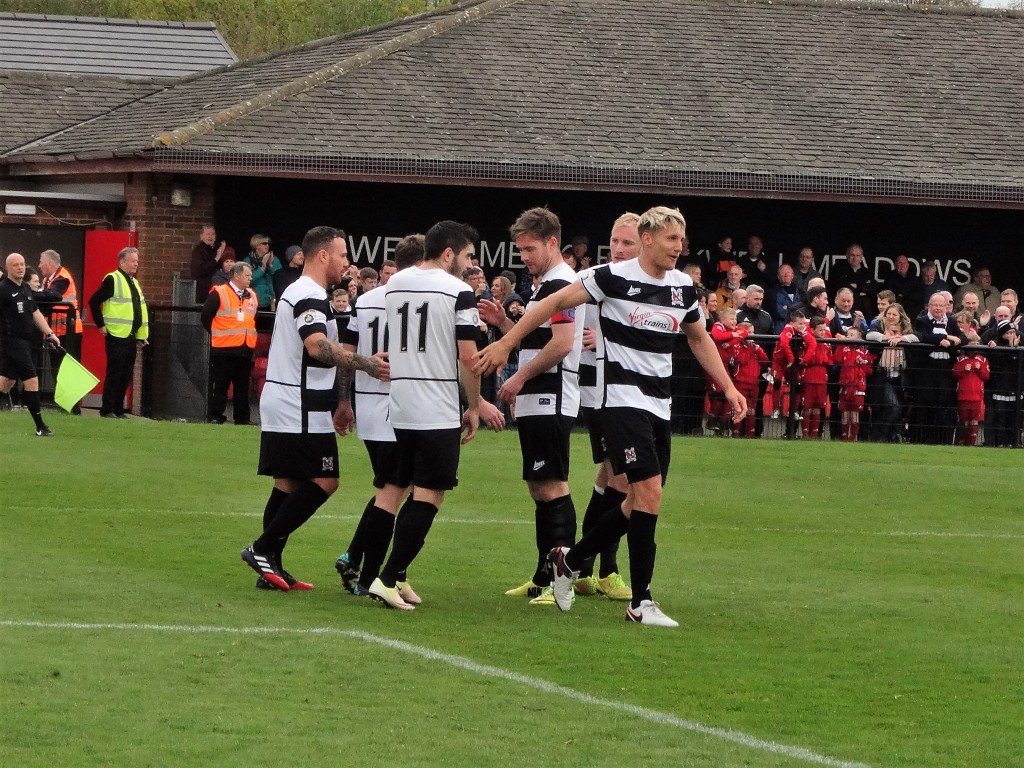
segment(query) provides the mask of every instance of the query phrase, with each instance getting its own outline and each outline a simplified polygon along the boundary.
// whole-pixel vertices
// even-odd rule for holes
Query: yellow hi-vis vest
[[[147,340],[149,335],[148,312],[144,297],[138,282],[133,278],[127,278],[119,269],[106,275],[114,278],[114,295],[102,304],[102,312],[104,323],[110,335],[119,338],[126,338],[130,335],[134,320],[131,290],[128,283],[130,279],[138,292],[141,306],[141,324],[135,337],[139,340]]]
[[[212,289],[219,295],[220,305],[211,325],[211,346],[216,349],[223,349],[247,346],[251,349],[255,348],[257,336],[255,322],[257,306],[254,296],[251,291],[244,301],[240,299],[230,284],[221,284]]]
[[[61,266],[47,282],[46,287],[62,277],[68,281],[68,286],[63,293],[62,300],[73,305],[75,309],[75,322],[74,333],[81,334],[83,330],[81,315],[79,308],[76,284],[73,278],[66,268]],[[51,329],[59,337],[65,336],[67,332],[67,325],[68,313],[66,309],[54,308],[51,313],[49,321]]]

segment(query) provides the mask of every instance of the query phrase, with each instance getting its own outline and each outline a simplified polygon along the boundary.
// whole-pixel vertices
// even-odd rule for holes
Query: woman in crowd
[[[918,337],[912,333],[912,322],[900,303],[893,303],[888,306],[873,325],[878,329],[867,332],[867,340],[881,342],[886,345],[879,353],[878,362],[870,380],[872,392],[872,440],[883,442],[902,442],[903,406],[905,394],[904,374],[907,364],[905,350],[898,345],[918,342]]]

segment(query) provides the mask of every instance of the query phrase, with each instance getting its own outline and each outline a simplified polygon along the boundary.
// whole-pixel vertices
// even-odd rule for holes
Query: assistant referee
[[[9,405],[9,394],[16,381],[21,380],[23,384],[23,398],[35,423],[37,436],[48,437],[54,435],[41,418],[38,377],[32,357],[32,343],[35,330],[39,330],[47,341],[59,348],[60,342],[35,304],[28,286],[23,281],[26,271],[26,264],[22,254],[12,253],[6,258],[5,267],[6,275],[0,281],[0,335],[2,339],[2,356],[0,360],[0,392],[3,396],[2,400]]]

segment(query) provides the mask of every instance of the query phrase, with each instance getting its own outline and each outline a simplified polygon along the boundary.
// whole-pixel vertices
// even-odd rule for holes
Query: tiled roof
[[[488,0],[369,32],[323,41],[176,85],[18,153],[27,159],[91,157],[143,153],[166,142],[178,148],[160,151],[161,162],[224,167],[270,155],[280,170],[425,175],[457,171],[508,179],[528,178],[646,186],[685,183],[738,188],[781,180],[809,192],[896,194],[895,189],[958,185],[1004,190],[1024,201],[1024,122],[1018,114],[1024,99],[1024,15],[987,11],[966,12],[757,0],[646,0],[641,9],[629,0]]]
[[[0,153],[11,150],[28,142],[97,116],[158,89],[161,85],[154,80],[74,76],[54,74],[0,71]]]
[[[121,77],[179,77],[232,64],[237,58],[211,22],[190,23],[8,13],[0,13],[0,70],[102,75]]]
[[[130,156],[148,149],[155,136],[225,112],[232,113],[246,108],[277,88],[283,88],[351,57],[362,58],[366,51],[423,26],[422,17],[414,18],[333,38],[312,42],[299,47],[242,62],[219,72],[186,78],[171,87],[118,110],[102,119],[75,128],[61,135],[39,141],[22,154],[61,156],[70,159],[95,157]]]

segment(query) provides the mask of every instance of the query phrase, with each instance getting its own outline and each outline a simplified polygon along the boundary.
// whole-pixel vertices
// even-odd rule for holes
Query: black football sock
[[[25,390],[23,393],[23,401],[27,407],[35,423],[37,430],[42,430],[45,426],[41,416],[40,400],[38,391],[31,391]]]
[[[266,530],[277,513],[282,503],[288,498],[289,494],[281,489],[274,487],[266,503],[263,515],[263,529]],[[276,555],[279,566],[283,555],[283,550],[286,543],[286,539],[281,541],[271,554]]]
[[[384,585],[390,588],[394,587],[399,573],[405,571],[422,549],[438,508],[428,502],[414,500],[409,504],[407,513],[399,518],[396,522],[392,552],[381,572],[379,577]]]
[[[606,489],[595,486],[583,518],[582,525],[582,536],[585,537],[594,526],[601,515],[601,509],[602,503]],[[581,578],[592,576],[594,568],[594,558],[587,558],[581,565],[579,570]]]
[[[552,540],[552,547],[573,547],[576,541],[577,525],[577,519],[576,510],[571,495],[565,495],[549,502],[549,513],[551,517],[551,524],[550,528]]]
[[[537,551],[537,559],[535,572],[531,579],[534,585],[542,587],[551,586],[551,577],[547,567],[547,555],[554,546],[551,527],[550,502],[536,500],[535,505],[535,539]]]
[[[305,481],[282,503],[273,519],[263,533],[253,544],[254,551],[263,554],[277,553],[291,534],[305,523],[329,498],[329,494],[313,481]]]
[[[632,608],[638,608],[641,600],[651,600],[650,584],[653,577],[656,551],[655,532],[658,516],[634,509],[630,517],[627,538],[629,553],[630,572],[633,591]]]
[[[605,578],[614,573],[620,573],[617,561],[617,554],[621,538],[626,532],[626,528],[623,528],[620,537],[600,550],[600,557],[599,578]],[[627,495],[611,487],[606,489],[604,501],[602,507],[602,517],[610,509],[616,509],[621,512],[621,506]]]
[[[364,556],[366,528],[368,519],[373,509],[376,509],[375,496],[370,498],[365,507],[349,544],[345,551],[349,556],[350,566],[359,569]]]
[[[379,575],[381,566],[384,561],[396,527],[396,516],[376,506],[371,506],[364,515],[364,541],[365,547],[362,558],[363,562],[359,582],[363,586],[368,588]]]
[[[413,498],[412,494],[410,493],[401,507],[399,508],[396,523],[397,526],[397,521],[402,519],[403,515],[408,514],[409,506],[412,504]],[[403,582],[408,580],[406,569],[401,569],[396,575],[397,581]]]
[[[581,539],[565,558],[566,565],[572,570],[576,570],[585,559],[593,557],[614,542],[618,542],[627,531],[629,527],[629,519],[622,513],[621,508],[614,506],[606,510],[605,514],[600,518],[590,532]]]
[[[281,505],[290,494],[282,490],[275,487],[273,488],[265,506],[263,517],[263,529],[266,530],[277,513]]]

